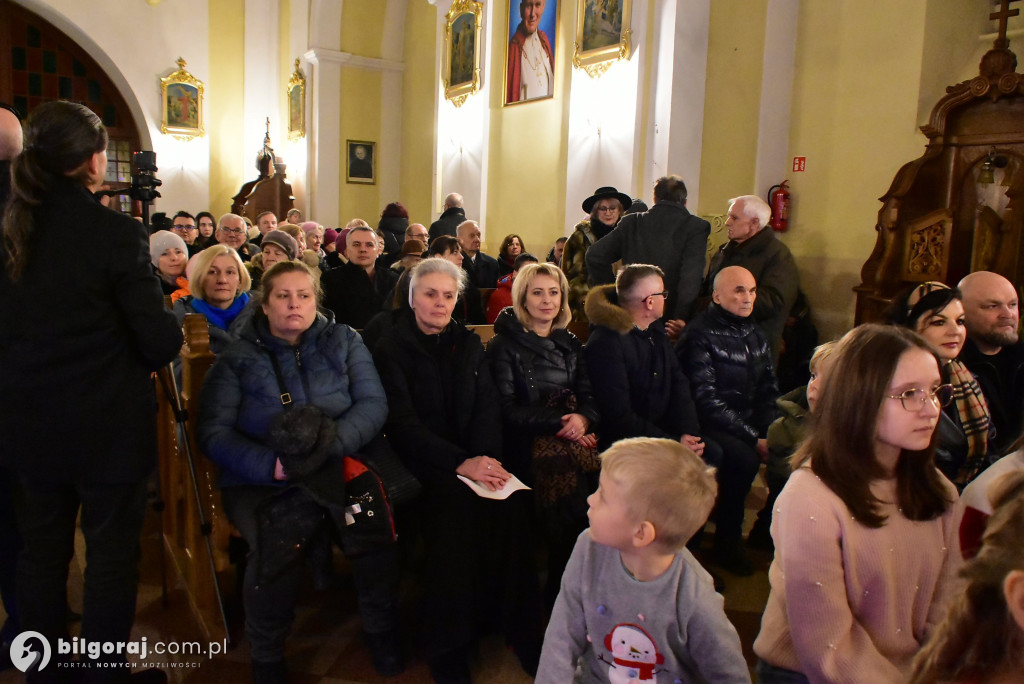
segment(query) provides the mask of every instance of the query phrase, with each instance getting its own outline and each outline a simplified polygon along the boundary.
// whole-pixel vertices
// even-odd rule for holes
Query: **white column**
[[[321,55],[327,53],[340,54],[342,0],[311,0],[309,15],[309,49],[302,57],[310,66],[307,76],[307,102],[309,109],[307,117],[307,175],[308,199],[306,215],[325,225],[337,225],[340,219],[337,197],[341,182],[339,114],[341,110],[340,87],[341,63],[330,59],[322,60]]]

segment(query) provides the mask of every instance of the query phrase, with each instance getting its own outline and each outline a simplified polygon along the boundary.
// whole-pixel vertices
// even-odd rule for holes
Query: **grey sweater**
[[[562,578],[562,586],[547,628],[536,683],[564,684],[572,682],[624,684],[635,682],[660,682],[668,684],[698,682],[727,683],[751,681],[736,630],[725,616],[722,597],[714,592],[712,579],[686,548],[678,552],[669,570],[650,582],[638,582],[623,567],[618,550],[594,542],[586,530],[580,536]],[[581,668],[577,670],[577,660],[582,656]]]

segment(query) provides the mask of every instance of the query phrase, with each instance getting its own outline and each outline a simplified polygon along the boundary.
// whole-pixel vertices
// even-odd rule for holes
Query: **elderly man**
[[[519,8],[521,20],[509,44],[506,83],[506,104],[516,102],[551,96],[553,92],[554,61],[552,48],[546,34],[538,28],[545,10],[546,0],[521,0]]]
[[[457,227],[467,219],[463,207],[463,197],[457,193],[450,193],[445,199],[444,210],[437,221],[433,222],[429,229],[429,237],[427,245],[440,235],[448,235],[453,237],[457,236]]]
[[[722,446],[723,456],[717,472],[719,487],[713,560],[721,567],[738,575],[752,575],[753,567],[741,542],[745,501],[761,463],[767,458],[767,429],[775,417],[778,392],[770,348],[765,335],[752,318],[759,293],[754,276],[745,268],[733,266],[721,269],[714,281],[713,304],[686,328],[678,350],[682,368],[690,381],[699,419],[707,437]]]
[[[997,433],[992,445],[992,452],[1002,455],[1024,430],[1024,344],[1018,336],[1019,312],[1018,294],[1012,283],[1003,276],[988,271],[980,271],[967,275],[959,284],[963,302],[967,340],[959,358],[976,377],[988,402],[991,417]]]
[[[727,225],[729,241],[723,245],[711,260],[707,276],[704,281],[701,294],[710,297],[715,277],[720,271],[729,266],[742,266],[752,274],[759,286],[753,317],[764,332],[771,346],[773,360],[777,363],[781,350],[783,328],[797,297],[799,286],[799,277],[795,262],[788,247],[774,236],[773,231],[765,229],[771,217],[771,207],[762,199],[752,194],[731,199],[728,214]]]
[[[259,252],[259,248],[247,241],[246,221],[239,215],[229,213],[222,216],[219,221],[215,236],[218,243],[226,245],[236,250],[243,261],[249,261],[253,255]]]
[[[460,224],[457,229],[457,238],[462,248],[464,258],[462,265],[463,269],[467,271],[470,281],[479,288],[495,288],[499,274],[499,268],[497,260],[481,252],[481,230],[476,221],[468,220]]]
[[[398,276],[388,268],[376,268],[376,259],[380,252],[377,235],[370,226],[358,225],[350,229],[346,238],[346,256],[349,261],[323,274],[321,281],[324,291],[324,305],[334,313],[337,321],[361,330],[371,318],[382,310],[387,295],[396,284]]]
[[[411,240],[417,240],[423,244],[425,249],[429,242],[429,237],[427,229],[423,224],[413,223],[408,226],[405,231],[405,237],[404,242],[408,242]]]
[[[585,262],[591,286],[613,282],[612,264],[620,258],[625,264],[640,263],[657,265],[664,272],[665,288],[668,292],[668,300],[665,306],[666,328],[671,337],[675,337],[693,314],[703,272],[710,226],[708,222],[693,215],[686,209],[687,189],[680,176],[671,175],[657,179],[654,188],[654,206],[646,212],[623,215],[615,229],[586,249]]]

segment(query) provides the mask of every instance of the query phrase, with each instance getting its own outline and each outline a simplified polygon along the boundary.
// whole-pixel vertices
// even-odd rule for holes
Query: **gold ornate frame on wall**
[[[628,59],[631,49],[631,0],[577,0],[577,23],[573,59],[574,68],[583,68],[591,77],[597,77],[604,73],[613,63],[621,59]],[[587,11],[591,12],[591,22],[587,21]],[[597,28],[603,24],[609,28]],[[613,7],[609,15],[609,6]]]
[[[290,140],[302,139],[305,135],[305,88],[306,80],[300,65],[300,60],[295,58],[295,70],[289,80],[287,88],[288,112],[288,136]]]
[[[178,70],[166,77],[160,79],[162,103],[162,116],[161,133],[171,134],[182,141],[205,135],[203,112],[204,84],[186,70],[186,61],[180,57],[176,61]]]
[[[457,107],[461,106],[469,96],[480,90],[481,76],[482,3],[474,0],[455,0],[446,17],[444,60],[442,78],[445,90],[445,97]]]

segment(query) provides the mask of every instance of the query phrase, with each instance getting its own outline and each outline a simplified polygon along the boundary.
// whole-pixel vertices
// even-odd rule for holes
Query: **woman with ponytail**
[[[11,195],[3,217],[0,249],[0,462],[14,473],[23,498],[20,520],[24,541],[18,568],[18,601],[22,629],[39,632],[52,644],[66,636],[66,583],[79,512],[87,549],[81,637],[90,642],[128,642],[134,614],[138,576],[139,539],[145,508],[148,477],[156,463],[155,398],[151,373],[173,360],[183,339],[173,315],[164,306],[159,282],[152,269],[148,237],[141,223],[101,206],[91,192],[103,182],[106,168],[107,133],[98,117],[86,107],[61,100],[37,105],[25,124],[23,152],[13,160]],[[52,680],[55,674],[71,679],[70,656],[54,653],[54,662],[43,672],[28,671],[28,681]],[[125,655],[103,654],[83,674],[108,676]],[[93,247],[84,252],[74,235],[86,236]]]
[[[989,519],[980,552],[959,573],[967,582],[966,590],[959,593],[947,617],[915,660],[911,684],[975,684],[1009,684],[1024,681],[1024,546],[1020,543],[1024,535],[1024,470],[1013,470],[994,482],[989,490],[993,513]]]

